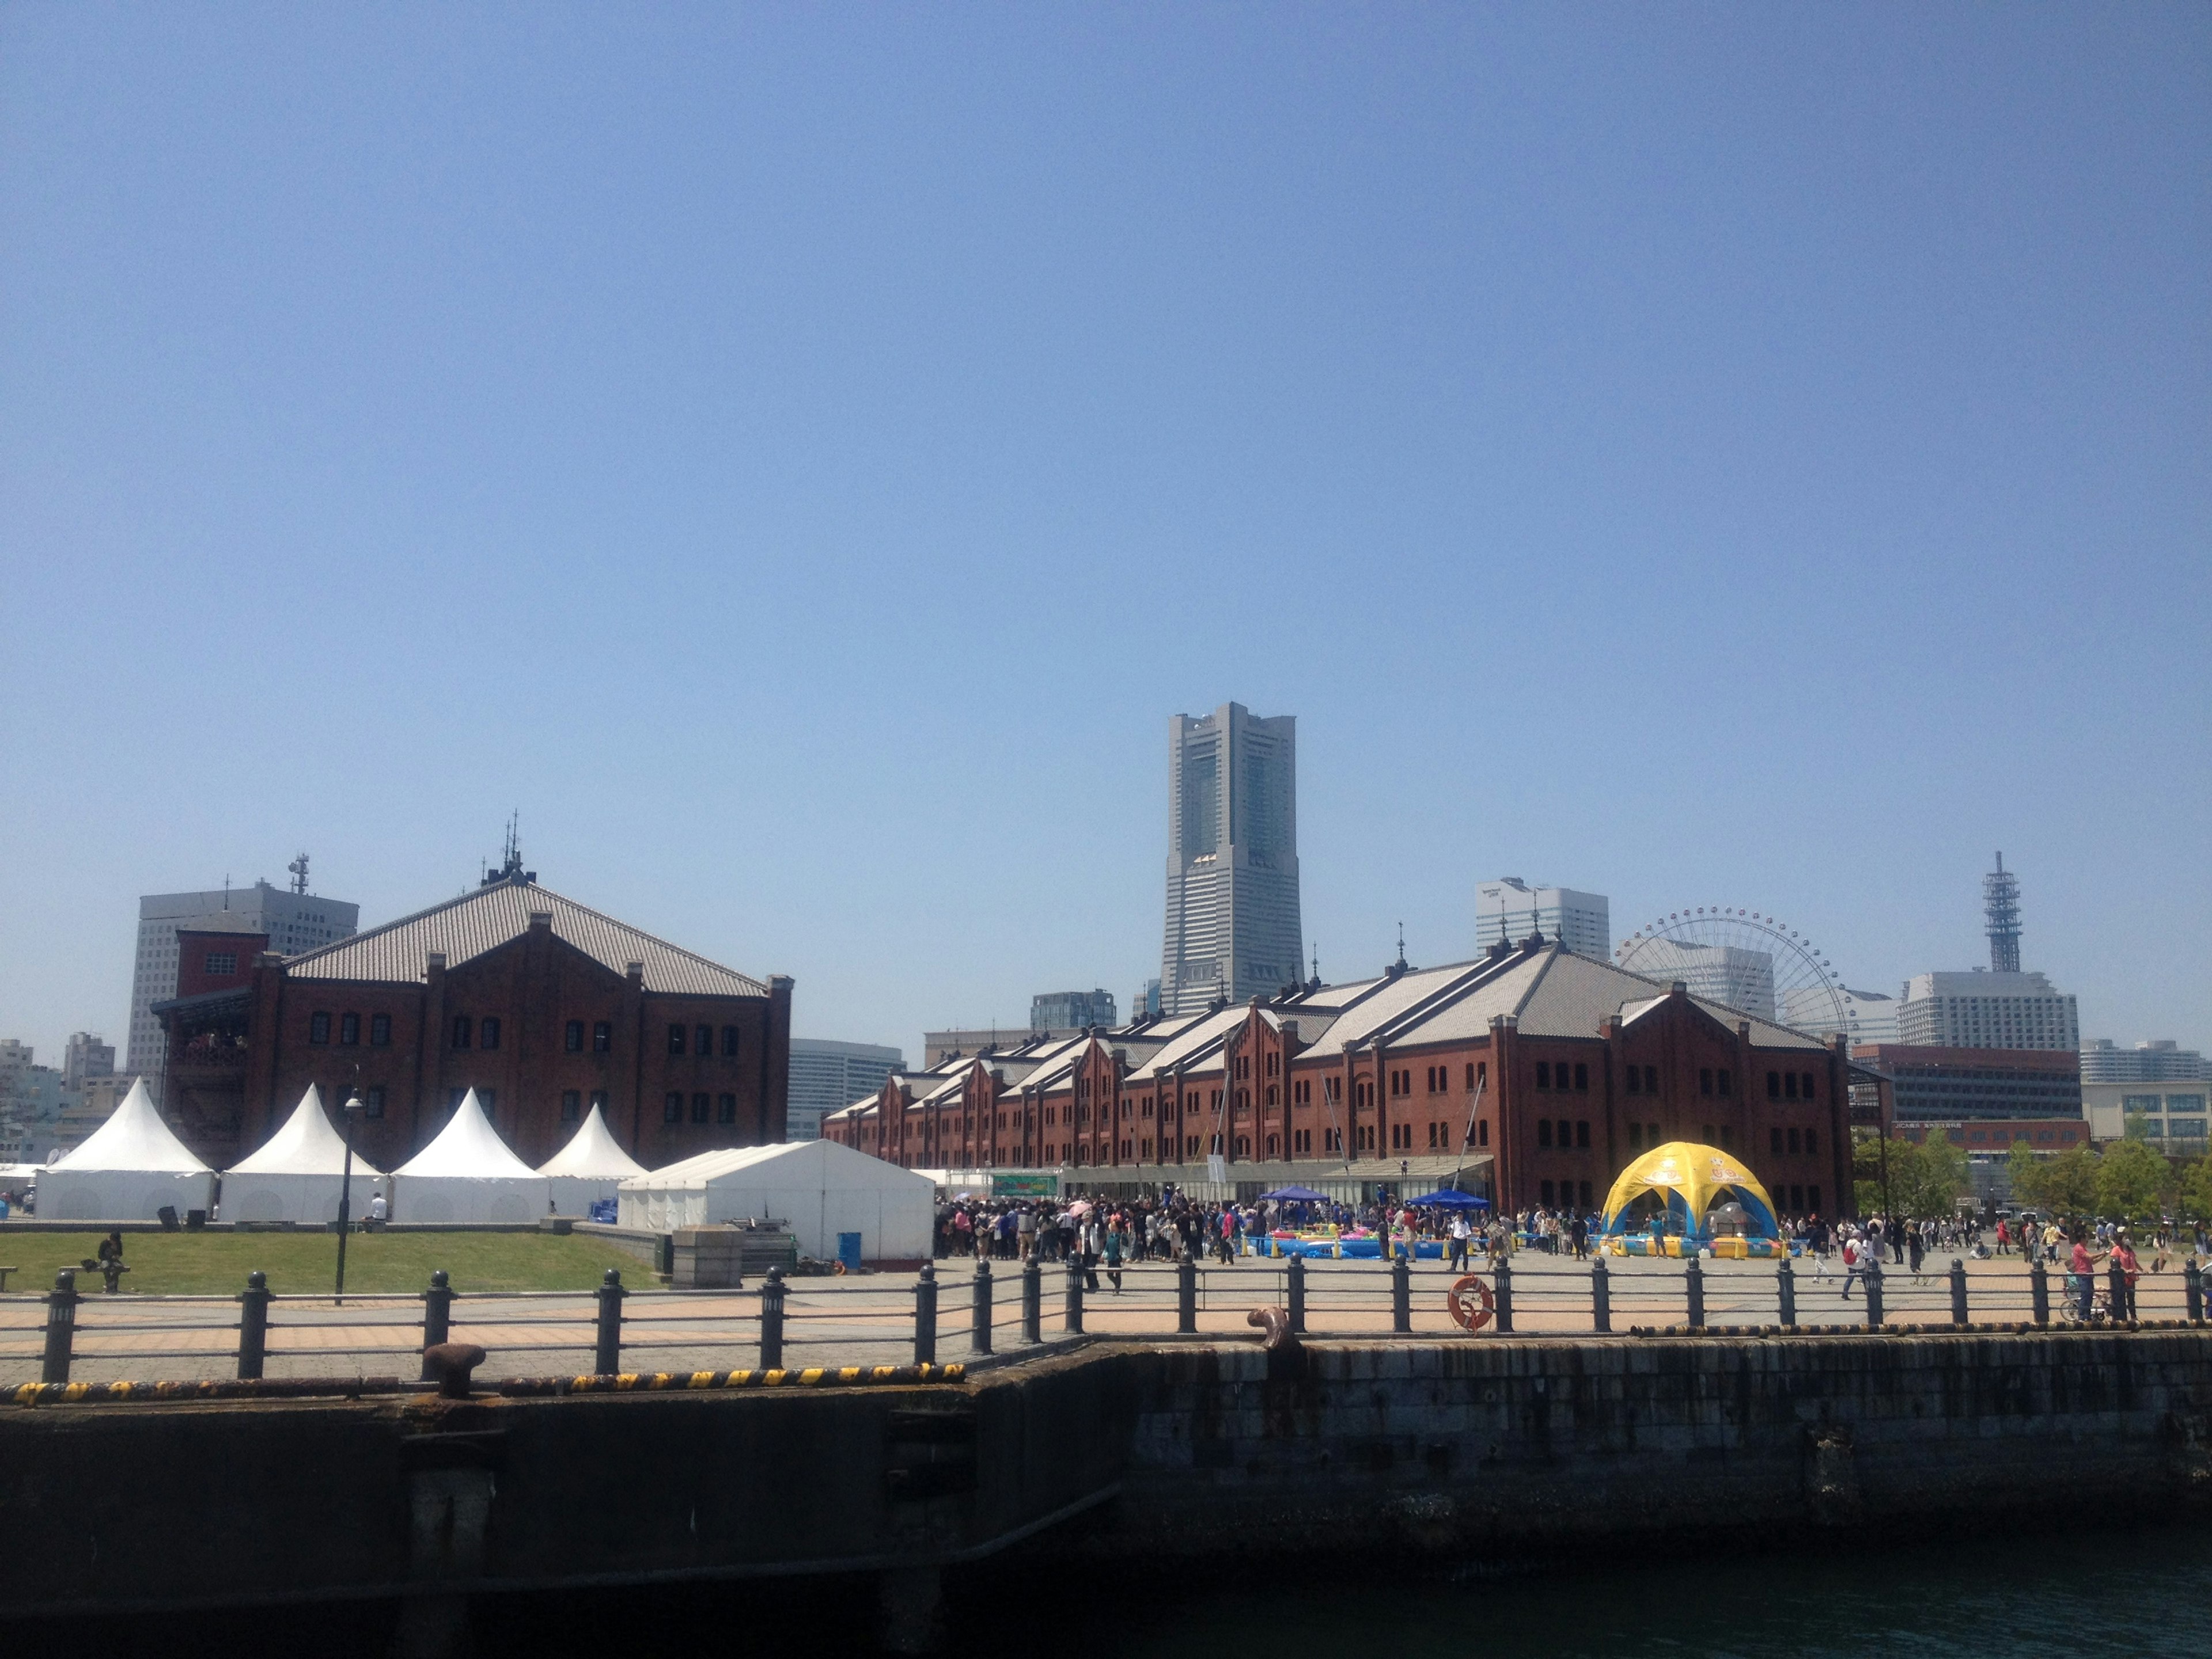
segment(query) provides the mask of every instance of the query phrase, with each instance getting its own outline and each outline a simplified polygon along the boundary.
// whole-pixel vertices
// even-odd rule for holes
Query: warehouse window
[[[365,1117],[371,1119],[381,1119],[385,1114],[386,1094],[385,1085],[372,1085],[364,1089],[362,1093]]]
[[[331,1015],[326,1012],[316,1012],[311,1014],[308,1040],[311,1044],[324,1045],[329,1043],[331,1033]]]
[[[593,1024],[592,1047],[594,1053],[608,1053],[611,1048],[611,1027],[610,1022],[599,1021]]]
[[[581,1114],[581,1099],[580,1091],[572,1090],[562,1092],[561,1105],[561,1117],[563,1121],[573,1122],[580,1120]]]
[[[369,1042],[371,1046],[389,1046],[391,1040],[392,1026],[391,1017],[387,1014],[379,1013],[371,1015],[369,1024]]]
[[[736,1120],[736,1096],[731,1092],[723,1092],[719,1095],[716,1106],[716,1122],[725,1125],[735,1124]]]
[[[680,1092],[670,1091],[664,1097],[664,1122],[671,1124],[679,1123],[683,1119],[684,1097]]]
[[[572,1019],[566,1022],[564,1029],[564,1051],[570,1053],[582,1052],[584,1043],[584,1024],[582,1021]]]
[[[714,1053],[714,1031],[712,1027],[702,1024],[696,1029],[696,1053],[702,1058],[711,1057]]]
[[[452,1029],[452,1046],[456,1049],[467,1049],[472,1046],[473,1024],[468,1016],[457,1016],[453,1018]]]
[[[496,1050],[500,1046],[501,1020],[495,1017],[487,1017],[479,1021],[479,1048],[488,1050]]]
[[[735,1058],[739,1054],[740,1028],[733,1024],[721,1027],[721,1054],[726,1058]]]
[[[668,1028],[668,1053],[672,1055],[681,1055],[685,1053],[687,1039],[687,1027],[681,1024],[671,1024]]]

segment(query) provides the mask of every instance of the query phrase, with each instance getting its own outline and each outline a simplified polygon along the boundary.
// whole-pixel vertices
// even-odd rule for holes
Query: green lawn
[[[597,1237],[530,1233],[356,1233],[348,1240],[347,1291],[417,1292],[428,1285],[432,1270],[443,1267],[456,1291],[586,1290],[598,1286],[607,1267],[617,1267],[627,1286],[650,1289],[655,1282],[647,1263]],[[282,1294],[328,1293],[333,1286],[337,1237],[334,1233],[125,1232],[124,1291],[137,1293],[232,1293],[245,1288],[250,1270],[264,1271],[270,1289]],[[9,1280],[9,1293],[50,1290],[57,1270],[95,1256],[101,1232],[15,1232],[0,1224],[0,1261],[20,1269]],[[78,1291],[98,1294],[99,1276],[80,1271]]]

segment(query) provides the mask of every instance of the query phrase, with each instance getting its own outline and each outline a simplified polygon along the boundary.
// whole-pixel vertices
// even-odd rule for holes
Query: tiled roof
[[[430,953],[444,952],[450,969],[526,934],[532,912],[550,912],[554,935],[619,975],[633,960],[643,963],[643,987],[652,992],[678,994],[763,997],[769,994],[765,984],[623,924],[532,882],[505,880],[380,927],[286,960],[286,973],[295,978],[419,983],[425,975]]]

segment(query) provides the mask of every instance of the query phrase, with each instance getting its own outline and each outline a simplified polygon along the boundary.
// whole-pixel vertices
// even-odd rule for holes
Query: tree
[[[2014,1139],[2007,1158],[2012,1201],[2016,1208],[2046,1208],[2048,1183],[2045,1162],[2038,1158],[2027,1141]]]
[[[2168,1174],[2166,1159],[2142,1139],[2124,1139],[2108,1146],[2098,1159],[2093,1180],[2094,1207],[2100,1215],[2134,1221],[2154,1220],[2160,1212],[2160,1198]]]
[[[2095,1210],[2097,1158],[2085,1147],[2076,1146],[2047,1159],[2042,1168],[2043,1193],[2037,1207],[2046,1208],[2063,1216],[2085,1216]]]
[[[1923,1143],[1893,1146],[1891,1170],[1893,1196],[1897,1213],[1907,1218],[1929,1218],[1953,1215],[1959,1195],[1968,1188],[1969,1175],[1966,1154],[1946,1137],[1931,1133]],[[1900,1150],[1908,1153],[1901,1167],[1894,1154]]]
[[[2183,1172],[2179,1191],[2179,1209],[2184,1218],[2195,1222],[2212,1222],[2212,1158],[2199,1158],[2191,1162]]]

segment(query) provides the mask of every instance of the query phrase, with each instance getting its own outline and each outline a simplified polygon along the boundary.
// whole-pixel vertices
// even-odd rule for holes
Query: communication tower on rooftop
[[[1996,854],[1996,869],[1984,877],[1984,907],[1991,971],[2002,973],[2021,972],[2019,884],[2015,875],[2004,870],[2001,851]]]

